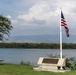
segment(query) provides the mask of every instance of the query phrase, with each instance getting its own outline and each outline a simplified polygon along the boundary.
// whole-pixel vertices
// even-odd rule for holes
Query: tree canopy
[[[5,17],[2,15],[0,15],[0,41],[6,40],[6,36],[8,36],[9,38],[10,34],[10,30],[13,28],[11,24],[11,20],[6,17]]]

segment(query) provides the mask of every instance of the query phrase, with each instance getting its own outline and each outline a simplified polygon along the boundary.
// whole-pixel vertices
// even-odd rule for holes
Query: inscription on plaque
[[[53,64],[57,64],[59,60],[60,59],[54,59],[44,58],[42,62],[43,63]]]

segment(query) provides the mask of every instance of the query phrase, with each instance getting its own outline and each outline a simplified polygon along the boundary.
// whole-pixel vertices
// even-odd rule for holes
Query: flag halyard
[[[64,26],[66,32],[66,36],[69,37],[69,28],[68,27],[65,19],[62,11],[61,12],[61,26]]]

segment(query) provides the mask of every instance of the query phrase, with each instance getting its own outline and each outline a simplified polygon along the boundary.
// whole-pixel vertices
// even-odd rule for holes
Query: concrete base
[[[63,73],[71,71],[69,70],[53,70],[44,68],[36,67],[32,69],[36,70],[34,71],[43,71],[54,72],[60,72]]]

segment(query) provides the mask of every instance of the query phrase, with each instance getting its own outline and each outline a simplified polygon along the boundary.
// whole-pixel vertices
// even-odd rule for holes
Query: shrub
[[[66,58],[66,68],[67,67],[72,70],[76,69],[76,58],[74,57],[67,58],[64,56],[62,57],[65,58]],[[53,55],[51,54],[47,56],[50,56],[48,57],[55,58],[59,58],[59,55]]]
[[[24,61],[22,61],[21,60],[20,65],[25,65]]]
[[[29,61],[25,63],[26,62],[22,61],[21,60],[20,65],[24,65],[31,66],[31,63]]]

